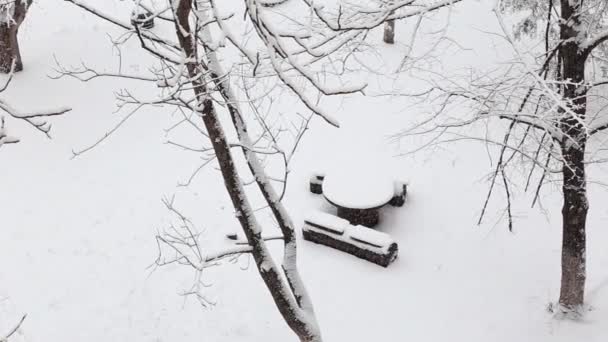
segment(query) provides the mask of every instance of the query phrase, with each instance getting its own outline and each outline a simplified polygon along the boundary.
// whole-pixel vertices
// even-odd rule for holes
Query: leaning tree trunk
[[[19,48],[18,37],[19,27],[23,22],[32,0],[13,0],[15,1],[4,5],[0,5],[0,12],[8,14],[5,18],[0,19],[0,73],[9,73],[13,71],[17,72],[23,70],[23,64]]]
[[[282,277],[267,248],[261,235],[261,228],[255,219],[255,215],[249,203],[226,137],[204,80],[201,76],[208,72],[199,60],[198,48],[189,21],[192,10],[192,0],[179,0],[175,9],[175,27],[179,43],[186,56],[186,68],[192,80],[192,84],[196,99],[201,110],[201,115],[219,164],[224,183],[236,212],[237,216],[249,243],[252,247],[252,255],[260,274],[278,309],[287,324],[298,337],[301,342],[323,342],[314,317],[302,307],[292,288],[285,284]]]
[[[299,306],[309,316],[311,324],[317,326],[314,310],[310,297],[301,279],[297,266],[297,245],[294,224],[282,203],[280,197],[273,188],[255,152],[244,146],[253,146],[254,144],[250,136],[237,99],[232,90],[228,79],[220,76],[225,74],[221,69],[219,61],[215,51],[205,46],[205,52],[209,61],[209,72],[212,79],[219,80],[215,85],[226,104],[239,140],[243,145],[242,150],[251,173],[254,177],[259,189],[273,214],[282,233],[284,242],[282,267],[284,275]],[[203,40],[212,37],[207,26],[203,31]]]
[[[559,305],[568,311],[578,312],[584,303],[584,295],[586,275],[586,223],[588,208],[586,188],[585,163],[585,151],[587,139],[587,134],[585,128],[586,106],[586,93],[583,87],[585,79],[585,63],[586,57],[578,42],[580,22],[579,5],[569,0],[562,0],[561,4],[563,23],[560,28],[560,33],[563,44],[560,51],[563,79],[567,82],[563,89],[563,98],[568,104],[570,114],[565,111],[561,123],[561,129],[564,134],[562,144],[563,168],[563,195],[564,199],[562,213],[563,224],[562,257],[562,273]]]

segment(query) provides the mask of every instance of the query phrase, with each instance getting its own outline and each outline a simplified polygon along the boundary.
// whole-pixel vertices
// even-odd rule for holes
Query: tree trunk
[[[567,311],[578,312],[584,303],[584,295],[586,275],[586,221],[588,209],[588,203],[586,190],[585,157],[587,134],[585,129],[586,107],[586,91],[583,87],[585,79],[585,63],[586,57],[578,42],[580,24],[580,4],[567,0],[561,0],[561,6],[563,23],[560,28],[560,37],[564,43],[560,49],[563,81],[567,81],[563,88],[563,98],[574,115],[564,112],[560,125],[564,136],[561,145],[563,160],[563,195],[564,199],[562,211],[563,227],[561,278],[561,286],[559,303],[561,307]]]
[[[283,235],[284,246],[282,267],[284,275],[299,306],[308,316],[309,325],[315,329],[307,329],[318,331],[318,326],[312,302],[297,269],[297,247],[295,231],[295,227],[289,215],[281,202],[280,197],[271,185],[263,167],[260,162],[256,153],[249,148],[243,147],[254,145],[249,133],[237,99],[232,90],[228,79],[220,76],[226,74],[221,68],[215,51],[205,47],[205,52],[208,59],[209,71],[211,78],[217,80],[216,86],[226,104],[239,140],[243,144],[242,150],[250,171],[254,177],[259,189],[273,214]],[[203,39],[212,39],[208,28],[203,28]]]
[[[388,44],[394,44],[395,28],[395,20],[390,20],[384,23],[384,32],[383,41]],[[391,15],[395,13],[391,12]]]
[[[252,255],[261,276],[284,320],[302,342],[322,342],[314,317],[310,317],[299,305],[292,289],[284,282],[280,272],[268,250],[261,235],[261,229],[249,202],[235,164],[228,142],[202,75],[206,75],[207,71],[199,59],[198,46],[191,29],[189,21],[192,10],[192,0],[180,0],[175,8],[175,28],[179,43],[187,58],[186,67],[188,71],[198,105],[201,110],[201,115],[219,164],[226,188],[236,212],[237,217],[249,243],[252,247]]]
[[[3,73],[17,72],[23,70],[23,64],[19,48],[18,37],[19,27],[23,22],[32,0],[23,1],[21,0],[16,0],[15,2],[1,6],[0,11],[7,13],[13,12],[13,15],[5,21],[0,22],[0,72]]]
[[[559,304],[569,311],[579,311],[584,302],[584,294],[586,275],[586,221],[588,206],[586,191],[585,171],[583,161],[584,152],[572,147],[569,151],[564,151],[565,162],[563,168],[563,194],[564,200],[562,212],[563,224],[562,257],[562,270],[561,287]]]
[[[11,25],[3,22],[0,26],[0,72],[5,73],[9,73],[12,69],[16,72],[23,70],[23,66],[21,57],[17,38],[18,28],[15,24]],[[14,62],[14,68],[12,67]]]

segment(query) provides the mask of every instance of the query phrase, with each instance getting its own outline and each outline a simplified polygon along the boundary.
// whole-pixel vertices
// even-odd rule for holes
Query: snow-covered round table
[[[322,185],[324,197],[333,205],[337,207],[339,217],[346,219],[353,225],[360,225],[372,227],[378,224],[379,220],[379,209],[389,203],[395,194],[395,186],[392,177],[380,167],[375,169],[373,168],[352,168],[339,171],[334,171],[326,174]]]

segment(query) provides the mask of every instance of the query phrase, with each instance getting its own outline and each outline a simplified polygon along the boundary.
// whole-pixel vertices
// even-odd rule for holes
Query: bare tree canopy
[[[371,30],[381,27],[386,21],[420,16],[448,6],[459,1],[397,1],[390,4],[383,1],[356,3],[339,2],[326,4],[310,0],[266,1],[250,0],[228,5],[216,0],[199,1],[187,0],[158,1],[152,5],[136,1],[152,18],[166,25],[165,30],[149,31],[138,25],[133,27],[121,19],[102,12],[90,2],[79,0],[66,0],[100,18],[126,30],[125,37],[137,39],[142,47],[161,62],[147,74],[101,73],[85,66],[77,70],[58,67],[59,74],[87,81],[99,77],[116,77],[148,82],[160,88],[161,94],[157,99],[142,100],[127,92],[119,94],[120,106],[133,106],[134,112],[145,106],[159,104],[177,109],[185,118],[178,125],[190,125],[200,133],[206,145],[202,148],[173,143],[180,148],[205,154],[204,166],[211,162],[217,163],[247,243],[224,251],[205,252],[197,241],[197,235],[185,216],[176,209],[172,200],[165,200],[166,207],[177,216],[179,223],[169,229],[170,234],[161,234],[158,239],[161,250],[172,254],[161,254],[157,264],[179,263],[191,266],[200,275],[204,269],[222,259],[248,253],[252,255],[261,276],[284,320],[301,341],[323,341],[310,298],[298,271],[295,227],[282,202],[288,178],[290,161],[312,117],[317,116],[336,127],[340,124],[322,105],[325,98],[365,92],[366,84],[346,77],[357,63],[357,54],[366,51],[366,37]],[[256,185],[282,234],[283,256],[278,263],[269,251],[267,241],[250,200],[246,185]],[[290,111],[277,113],[272,106],[279,96],[290,96],[298,102]],[[283,166],[282,175],[269,175],[262,161],[268,156],[278,158]],[[243,176],[236,158],[239,154],[244,157],[248,171]],[[101,143],[105,137],[77,154],[85,152]],[[194,293],[204,303],[205,299],[196,286]],[[253,177],[251,182],[244,181],[245,177]],[[221,118],[228,116],[228,124]]]

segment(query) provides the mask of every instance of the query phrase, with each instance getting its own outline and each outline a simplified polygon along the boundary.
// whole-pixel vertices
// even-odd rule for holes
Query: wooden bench
[[[362,259],[372,262],[381,266],[386,267],[392,263],[397,257],[398,253],[398,245],[388,234],[381,232],[359,225],[353,226],[346,220],[324,212],[315,211],[305,219],[302,231],[304,239],[316,243],[328,246],[350,254]]]

